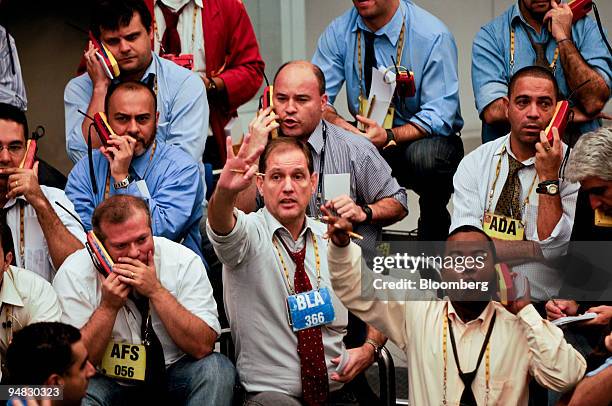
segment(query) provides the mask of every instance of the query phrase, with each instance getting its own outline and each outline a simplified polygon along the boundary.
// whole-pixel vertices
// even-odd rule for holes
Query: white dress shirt
[[[26,326],[38,322],[60,320],[61,312],[56,293],[50,283],[31,271],[16,267],[10,266],[8,270],[3,273],[0,295],[1,308],[0,319],[2,323],[0,338],[0,351],[3,358],[14,333]]]
[[[15,199],[9,200],[5,205],[7,223],[11,230],[13,239],[16,262],[17,266],[30,270],[38,274],[48,281],[52,281],[55,274],[55,268],[52,262],[46,240],[38,220],[35,209],[29,204],[23,196],[19,196]],[[73,235],[80,241],[84,243],[86,239],[85,232],[77,220],[54,202],[58,202],[68,209],[74,216],[78,217],[73,205],[62,190],[56,188],[40,185],[41,190],[51,206],[55,211],[60,220]],[[20,202],[24,203],[24,246],[25,262],[20,253],[21,229],[20,224]]]
[[[166,29],[166,23],[162,12],[157,3],[161,1],[172,10],[175,11],[184,6],[178,20],[177,29],[181,42],[181,52],[184,54],[193,54],[194,58],[194,64],[193,71],[198,73],[201,76],[206,76],[205,67],[206,69],[205,57],[204,38],[202,18],[202,12],[203,4],[202,0],[156,0],[154,10],[154,16],[156,27],[156,32],[154,32],[154,53],[160,54],[160,42]],[[195,25],[194,22],[194,8],[195,10]]]
[[[183,307],[202,320],[219,335],[220,329],[216,304],[204,265],[200,257],[188,248],[162,237],[153,237],[155,246],[154,259],[157,275],[163,287],[169,291]],[[69,256],[63,264],[53,282],[53,286],[58,293],[59,301],[63,311],[62,322],[82,328],[88,321],[101,302],[103,280],[101,275],[94,267],[87,249],[82,249]],[[111,340],[141,345],[141,316],[134,302],[128,299],[126,305],[118,312],[112,332]],[[186,354],[174,343],[154,308],[151,305],[152,326],[160,341],[163,348],[166,366],[170,365]]]
[[[441,405],[444,394],[443,320],[448,314],[455,336],[459,361],[462,371],[471,372],[474,368],[494,311],[496,319],[490,339],[490,371],[488,405],[528,405],[530,377],[534,377],[541,386],[557,391],[564,391],[575,385],[582,377],[586,368],[586,361],[574,348],[565,341],[562,331],[547,320],[543,320],[532,305],[525,306],[517,315],[508,312],[499,302],[490,302],[479,317],[466,323],[461,320],[448,300],[416,301],[407,300],[399,301],[370,300],[369,289],[361,289],[371,285],[373,272],[366,268],[362,268],[361,249],[352,242],[347,248],[341,248],[329,243],[328,257],[334,290],[348,309],[365,322],[377,328],[406,353],[408,364],[409,397],[411,405]],[[446,360],[447,367],[446,380],[447,384],[446,395],[447,405],[458,405],[464,386],[459,376],[448,334]],[[478,405],[484,405],[486,396],[486,360],[484,357],[473,381],[472,388]]]
[[[510,139],[507,135],[498,139],[485,143],[469,154],[461,161],[453,180],[454,187],[452,220],[450,231],[462,225],[471,225],[482,229],[483,217],[486,210],[494,211],[508,175],[508,153],[516,158],[510,147]],[[535,156],[522,162],[526,166],[518,171],[521,187],[520,205],[525,201],[535,177],[535,185],[531,190],[528,203],[522,208],[522,218],[525,225],[525,240],[538,242],[545,259],[553,259],[565,254],[573,226],[577,195],[580,184],[563,181],[559,184],[563,213],[548,239],[540,241],[537,233],[538,195],[535,191],[538,182],[535,166]],[[542,263],[533,262],[513,267],[513,271],[523,274],[529,279],[532,299],[547,300],[550,296],[558,293],[563,279],[557,270]],[[501,156],[501,166],[490,207],[488,207],[489,193],[495,179],[496,169]],[[567,146],[563,144],[563,154],[567,150]],[[502,153],[505,147],[506,153]]]

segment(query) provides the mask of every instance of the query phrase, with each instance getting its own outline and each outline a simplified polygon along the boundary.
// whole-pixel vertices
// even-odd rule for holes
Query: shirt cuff
[[[328,260],[337,263],[350,263],[352,258],[354,254],[354,250],[360,248],[355,243],[351,242],[345,247],[338,247],[330,238],[330,242],[328,252]]]
[[[496,82],[492,82],[484,85],[478,91],[476,98],[476,107],[478,111],[479,116],[481,116],[485,108],[490,104],[496,100],[507,95],[508,88],[506,84]]]
[[[210,225],[208,218],[207,217],[206,224],[206,231],[209,238],[215,242],[219,243],[223,243],[232,242],[235,238],[236,234],[244,227],[244,220],[245,214],[236,208],[233,209],[233,214],[236,220],[234,227],[227,235],[220,235],[214,232]]]

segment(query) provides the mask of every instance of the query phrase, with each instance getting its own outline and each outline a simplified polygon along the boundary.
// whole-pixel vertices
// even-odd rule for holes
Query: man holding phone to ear
[[[91,33],[103,43],[116,59],[121,73],[118,79],[122,81],[129,80],[144,80],[154,74],[153,85],[159,113],[159,122],[156,136],[160,141],[180,147],[196,161],[200,163],[204,152],[208,125],[209,110],[204,85],[197,75],[153,53],[151,49],[152,29],[152,18],[143,0],[95,0],[92,10]],[[85,54],[87,72],[73,79],[67,84],[64,95],[66,126],[66,147],[69,157],[75,163],[87,154],[87,139],[91,120],[78,113],[79,109],[91,116],[104,110],[104,101],[111,81],[106,74],[96,54],[97,50],[91,43]],[[100,143],[96,135],[92,134],[92,146],[98,148]]]
[[[74,208],[62,190],[38,184],[38,163],[34,163],[33,168],[21,168],[20,166],[27,152],[28,125],[25,113],[11,105],[0,103],[0,206],[6,212],[6,221],[11,229],[15,246],[15,261],[17,266],[31,270],[50,282],[65,259],[76,250],[83,248],[85,235],[79,223],[70,215],[54,203],[58,201],[73,212]]]
[[[220,331],[215,303],[203,263],[197,255],[187,248],[161,237],[153,237],[149,207],[141,198],[124,195],[115,195],[101,203],[92,215],[93,230],[114,262],[112,273],[105,278],[96,270],[87,251],[83,249],[70,256],[52,284],[58,293],[63,312],[62,321],[80,328],[83,340],[93,364],[101,367],[101,372],[91,379],[84,404],[109,405],[162,403],[164,394],[189,404],[210,405],[230,405],[235,371],[229,360],[220,354],[211,352]],[[145,402],[145,395],[160,396]],[[139,355],[146,351],[146,361]]]
[[[461,289],[447,290],[446,300],[416,300],[407,298],[386,300],[374,299],[369,296],[373,273],[363,266],[360,248],[351,242],[345,231],[351,228],[345,220],[327,216],[330,241],[328,252],[328,259],[334,290],[348,309],[378,328],[406,353],[408,363],[410,404],[421,405],[458,404],[474,406],[478,404],[528,405],[529,381],[533,376],[541,385],[557,390],[569,389],[582,378],[586,365],[584,358],[564,340],[560,330],[548,321],[543,320],[531,304],[528,283],[524,294],[505,306],[495,300],[495,288],[486,291]],[[480,228],[470,225],[459,225],[449,234],[444,251],[444,256],[484,257],[483,265],[461,271],[449,265],[441,270],[442,281],[455,282],[464,279],[489,283],[493,287],[497,286],[494,266],[497,261],[495,246],[490,238]],[[398,292],[389,293],[390,297]]]
[[[88,231],[92,229],[91,218],[95,208],[107,197],[119,194],[133,195],[142,198],[148,205],[152,215],[152,228],[154,235],[164,237],[184,245],[203,258],[201,251],[201,237],[199,225],[203,210],[201,203],[204,199],[204,188],[196,162],[186,153],[176,146],[167,144],[156,138],[159,114],[156,110],[156,98],[151,88],[139,81],[126,81],[108,89],[105,106],[109,124],[117,136],[110,139],[107,146],[93,152],[92,158],[94,178],[91,177],[89,160],[86,156],[71,169],[65,193],[73,203]]]
[[[581,134],[598,128],[601,124],[599,118],[603,116],[602,111],[609,99],[612,82],[612,57],[609,53],[594,20],[588,16],[572,23],[573,14],[567,2],[556,0],[517,0],[505,12],[481,28],[475,37],[472,49],[472,83],[476,104],[482,123],[482,141],[487,142],[505,135],[510,125],[506,115],[506,108],[503,98],[507,96],[509,79],[522,67],[536,65],[552,70],[562,95],[565,99],[571,95],[576,104],[573,108],[573,123],[568,130],[573,134]]]
[[[558,89],[554,77],[550,71],[542,67],[532,66],[517,71],[510,82],[508,97],[504,98],[511,127],[511,133],[497,140],[482,145],[463,159],[454,178],[453,212],[451,230],[463,224],[469,224],[482,229],[494,238],[498,254],[503,262],[511,262],[516,265],[515,270],[528,278],[532,287],[532,296],[538,301],[546,301],[550,295],[558,294],[562,281],[560,272],[544,262],[565,254],[573,225],[576,200],[579,185],[559,179],[559,169],[567,147],[559,138],[557,130],[553,128],[554,139],[549,142],[544,131],[553,117],[558,97]]]

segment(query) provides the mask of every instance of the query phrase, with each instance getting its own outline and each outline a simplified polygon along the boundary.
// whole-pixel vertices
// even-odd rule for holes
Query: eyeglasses
[[[0,152],[1,154],[4,149],[8,150],[9,154],[15,156],[19,154],[23,151],[25,145],[21,144],[11,144],[7,146],[0,144]]]

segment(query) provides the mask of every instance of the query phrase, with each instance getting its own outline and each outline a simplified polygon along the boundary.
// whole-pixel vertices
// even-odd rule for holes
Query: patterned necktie
[[[312,327],[297,332],[298,338],[298,354],[300,358],[301,370],[302,393],[305,404],[309,406],[320,405],[325,404],[329,390],[329,385],[322,336],[321,327]],[[287,252],[294,262],[296,266],[294,281],[295,292],[299,293],[311,290],[312,286],[305,270],[304,263],[307,243],[300,251],[294,253],[289,250],[283,241]]]
[[[365,46],[364,73],[366,92],[366,96],[370,97],[369,96],[371,86],[372,76],[372,68],[376,68],[377,64],[374,45],[374,41],[376,36],[373,32],[363,30]]]
[[[520,180],[517,172],[525,166],[509,154],[508,153],[509,173],[499,198],[496,206],[495,213],[520,220],[522,216],[520,204],[521,188]]]
[[[172,54],[179,55],[181,52],[181,42],[177,27],[180,14],[185,6],[181,7],[178,11],[174,12],[167,6],[160,1],[156,2],[163,14],[166,26],[166,28],[161,41],[161,48],[163,48],[163,52],[167,54]]]
[[[549,42],[541,43],[535,42],[528,28],[526,32],[530,42],[536,54],[536,59],[534,65],[550,69],[550,64],[546,56],[546,47]]]

